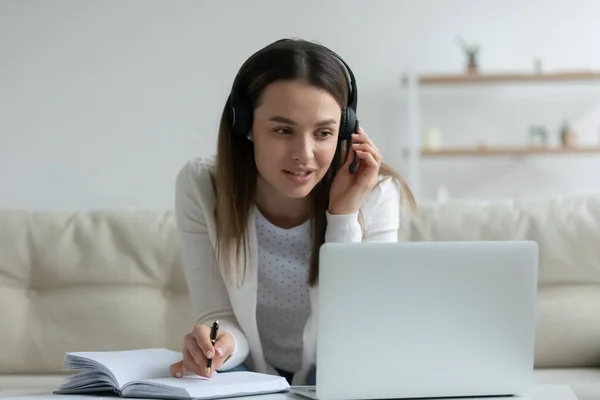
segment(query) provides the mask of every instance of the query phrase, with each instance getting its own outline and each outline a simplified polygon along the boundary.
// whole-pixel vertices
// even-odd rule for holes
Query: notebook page
[[[167,377],[171,376],[169,368],[171,364],[178,362],[183,358],[181,353],[165,349],[142,349],[140,350],[132,350],[108,352],[73,352],[67,354],[92,359],[102,364],[113,373],[118,384],[118,388],[122,388],[126,383],[131,381]]]
[[[238,372],[228,372],[218,373],[209,379],[193,375],[188,376],[181,378],[163,378],[146,380],[145,383],[155,385],[183,389],[193,398],[204,398],[227,397],[236,396],[246,394],[252,394],[276,392],[288,390],[290,386],[286,380],[280,376],[244,371]],[[160,393],[160,388],[155,392]],[[148,389],[150,388],[144,388],[144,392]]]

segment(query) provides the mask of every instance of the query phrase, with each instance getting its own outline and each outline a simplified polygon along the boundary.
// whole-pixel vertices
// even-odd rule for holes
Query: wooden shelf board
[[[438,150],[422,149],[420,154],[425,157],[448,156],[523,156],[532,155],[555,154],[586,154],[595,153],[600,154],[600,146],[590,146],[573,148],[561,147],[502,147],[491,146],[487,147],[477,147],[471,148],[467,147],[461,148],[442,148]]]
[[[429,75],[421,75],[418,82],[423,85],[446,84],[492,83],[525,82],[547,82],[570,81],[579,81],[600,80],[600,71],[575,71],[571,72],[539,73],[515,73],[477,74],[470,75],[468,74],[451,74]]]

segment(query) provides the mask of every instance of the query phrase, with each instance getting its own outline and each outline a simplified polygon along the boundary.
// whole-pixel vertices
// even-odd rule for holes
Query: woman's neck
[[[302,224],[308,220],[311,214],[310,202],[309,198],[304,198],[294,199],[285,197],[278,192],[270,185],[259,177],[257,184],[256,201],[256,205],[261,213],[266,218],[273,224],[284,229],[289,229]]]

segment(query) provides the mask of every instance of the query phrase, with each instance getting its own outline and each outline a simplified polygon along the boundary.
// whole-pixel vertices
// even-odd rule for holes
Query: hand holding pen
[[[219,325],[217,320],[215,320],[212,325],[210,335],[210,340],[211,344],[215,349],[215,345],[218,331]],[[208,377],[209,376],[211,376],[212,368],[212,358],[208,357],[206,369]]]
[[[233,337],[227,332],[219,329],[219,322],[215,320],[211,326],[197,324],[194,329],[184,337],[183,360],[170,366],[171,373],[173,377],[182,377],[187,373],[191,373],[206,377],[212,377],[216,369],[220,368],[233,352],[235,343]]]

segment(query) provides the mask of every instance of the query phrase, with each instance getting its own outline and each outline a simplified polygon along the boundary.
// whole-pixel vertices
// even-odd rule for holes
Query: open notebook
[[[206,378],[195,375],[188,375],[182,378],[172,378],[169,369],[170,365],[183,359],[181,353],[165,349],[144,349],[140,350],[105,352],[72,352],[66,354],[65,369],[80,371],[68,377],[54,394],[96,394],[104,392],[116,393],[122,397],[134,397],[172,399],[213,399],[288,391],[290,387],[284,377],[252,372],[225,372],[217,373],[211,378]]]

